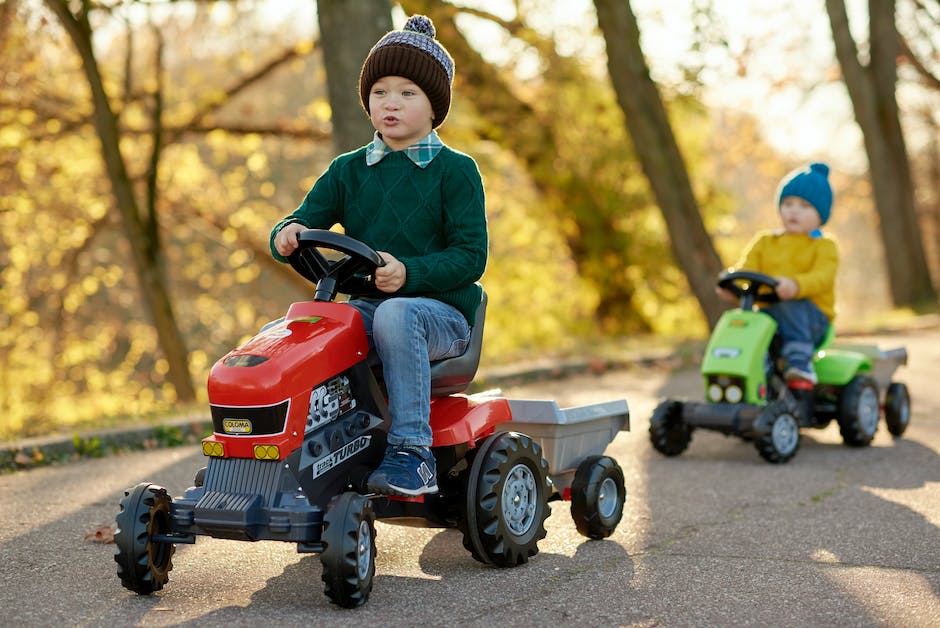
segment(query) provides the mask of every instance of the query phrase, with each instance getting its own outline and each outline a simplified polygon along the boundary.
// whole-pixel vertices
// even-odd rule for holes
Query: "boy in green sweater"
[[[436,39],[432,20],[419,14],[409,19],[402,30],[389,32],[372,48],[362,67],[359,84],[361,101],[376,130],[372,143],[336,158],[311,189],[300,206],[273,228],[270,239],[273,256],[281,262],[297,248],[297,234],[307,228],[328,228],[341,223],[346,234],[375,248],[387,263],[375,271],[375,287],[385,295],[379,298],[354,298],[348,302],[360,311],[372,349],[371,357],[382,362],[391,419],[386,457],[368,479],[368,489],[385,494],[412,496],[438,491],[430,425],[430,362],[463,354],[483,291],[477,282],[486,266],[488,243],[483,184],[475,160],[444,145],[435,131],[449,111],[454,66],[452,58]]]
[[[776,293],[781,300],[763,308],[777,323],[782,343],[781,352],[787,364],[784,373],[785,380],[816,383],[817,378],[812,365],[812,358],[816,348],[824,339],[835,314],[835,283],[838,266],[838,250],[834,241],[819,230],[830,218],[833,195],[828,179],[829,169],[825,163],[813,163],[785,175],[778,188],[777,203],[784,228],[780,231],[759,233],[750,243],[736,268],[761,272],[777,279]],[[733,302],[736,298],[727,291],[718,289],[721,297]]]

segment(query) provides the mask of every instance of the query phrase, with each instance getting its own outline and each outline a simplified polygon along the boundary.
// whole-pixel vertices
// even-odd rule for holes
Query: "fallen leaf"
[[[83,538],[84,541],[105,544],[109,544],[114,542],[114,535],[115,531],[113,526],[105,524],[99,526],[93,531],[86,533]]]

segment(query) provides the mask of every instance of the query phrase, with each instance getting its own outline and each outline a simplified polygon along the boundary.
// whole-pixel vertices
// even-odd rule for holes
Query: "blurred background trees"
[[[718,312],[710,281],[717,269],[733,261],[756,229],[778,226],[772,199],[779,176],[809,158],[831,159],[837,198],[831,227],[844,253],[839,281],[840,325],[861,321],[861,313],[932,300],[940,270],[940,207],[937,1],[897,0],[894,30],[855,36],[850,58],[832,40],[847,36],[836,18],[829,33],[787,29],[831,47],[814,67],[776,66],[762,58],[770,43],[723,21],[712,1],[675,2],[691,28],[667,43],[679,62],[662,61],[663,32],[678,21],[662,4],[649,2],[518,0],[449,3],[441,0],[227,0],[4,0],[0,10],[0,439],[200,407],[210,364],[312,290],[268,253],[268,230],[294,208],[335,154],[367,142],[372,130],[358,103],[358,70],[377,37],[415,12],[429,15],[456,62],[455,99],[441,134],[446,143],[475,156],[485,177],[492,253],[484,280],[491,298],[484,365],[555,355],[650,334],[666,338],[703,337]],[[831,153],[806,155],[795,137],[791,151],[770,140],[759,112],[731,104],[734,87],[762,82],[785,104],[792,90],[833,100],[850,95],[859,126],[845,130],[824,118],[813,121],[818,133],[832,133]],[[907,184],[900,164],[846,157],[853,145],[871,147],[863,107],[881,110],[880,138],[909,161]],[[872,78],[878,64],[883,97],[895,98],[895,109],[855,103],[866,84],[846,89],[853,71]],[[881,201],[887,178],[899,181],[906,207]],[[788,8],[763,10],[767,28],[776,28]],[[886,263],[902,253],[914,255],[906,267]],[[841,2],[825,6],[838,19]]]

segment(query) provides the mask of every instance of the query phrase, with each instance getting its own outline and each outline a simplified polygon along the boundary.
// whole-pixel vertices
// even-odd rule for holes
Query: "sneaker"
[[[389,445],[382,463],[368,478],[367,486],[370,491],[388,495],[415,496],[438,492],[435,458],[428,447],[405,445]]]
[[[817,383],[817,375],[811,370],[806,370],[791,366],[784,372],[784,378],[789,382],[794,380],[798,380],[808,382],[814,385]]]

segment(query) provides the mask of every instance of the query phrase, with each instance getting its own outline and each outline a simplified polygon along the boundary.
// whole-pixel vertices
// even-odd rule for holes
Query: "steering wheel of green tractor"
[[[375,250],[360,241],[345,235],[326,230],[309,229],[301,232],[297,235],[298,246],[287,259],[290,264],[301,276],[318,285],[314,298],[318,301],[333,301],[338,293],[361,295],[374,295],[379,293],[374,284],[374,273],[377,268],[385,265],[385,261]],[[338,252],[343,255],[338,259],[327,259],[319,249]]]
[[[724,271],[719,275],[718,286],[730,292],[742,301],[741,305],[742,309],[752,309],[754,304],[758,302],[767,303],[772,303],[780,300],[775,290],[778,283],[776,279],[768,275],[754,271],[745,270]]]

